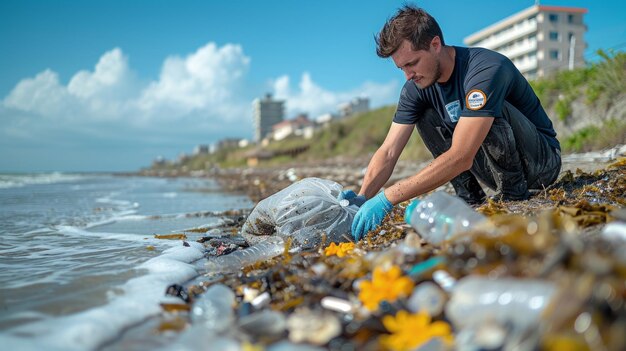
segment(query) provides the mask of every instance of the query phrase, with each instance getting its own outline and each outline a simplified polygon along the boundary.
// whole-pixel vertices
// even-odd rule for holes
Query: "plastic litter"
[[[270,294],[266,291],[254,298],[251,302],[252,306],[258,309],[268,306],[271,300]]]
[[[466,231],[485,220],[484,216],[476,212],[461,199],[457,197],[441,191],[437,191],[421,199],[417,199],[410,203],[405,210],[405,221],[418,231],[421,237],[432,244],[438,244],[449,239],[456,234]]]
[[[542,280],[507,278],[494,280],[481,276],[467,276],[456,283],[450,300],[446,307],[446,315],[457,328],[475,327],[489,321],[494,321],[500,324],[511,323],[516,327],[523,330],[538,322],[542,312],[550,302],[556,291],[556,286],[551,282]]]
[[[287,318],[287,327],[289,331],[289,340],[295,343],[310,343],[314,345],[323,345],[335,337],[341,334],[341,322],[335,315],[330,312],[324,311],[314,311],[307,309],[298,309]]]
[[[239,320],[239,327],[249,334],[256,336],[274,336],[283,333],[286,329],[286,318],[282,313],[272,310],[267,309],[245,316]]]
[[[437,316],[442,313],[446,300],[446,296],[442,289],[435,284],[429,281],[426,281],[415,287],[412,294],[408,300],[407,305],[408,309],[413,312],[426,311],[431,316]]]
[[[242,228],[242,234],[248,242],[253,243],[260,241],[265,237],[277,235],[285,238],[292,237],[295,245],[306,250],[316,248],[321,242],[324,233],[328,242],[344,242],[350,239],[350,229],[354,216],[358,210],[357,206],[347,205],[336,198],[343,189],[341,185],[333,181],[317,178],[306,178],[293,184],[262,201],[255,207]]]
[[[331,296],[326,296],[321,299],[320,303],[323,308],[333,311],[343,313],[353,313],[353,305],[347,300],[346,300]]]
[[[208,288],[206,292],[200,295],[195,301],[191,310],[191,319],[194,324],[202,324],[206,328],[213,331],[220,332],[224,331],[230,327],[234,321],[234,315],[233,306],[235,302],[235,295],[230,288],[222,284],[215,284]]]
[[[243,250],[233,252],[229,254],[217,257],[211,257],[206,264],[208,270],[212,272],[226,272],[235,271],[258,262],[267,260],[275,257],[283,253],[285,249],[285,243],[282,237],[271,237],[266,240]]]
[[[433,279],[443,290],[447,292],[451,292],[454,287],[456,283],[456,279],[450,275],[447,271],[443,270],[438,270],[434,272],[433,273]]]
[[[626,242],[626,222],[615,221],[607,224],[603,229],[601,233],[602,237],[610,241],[621,242]]]

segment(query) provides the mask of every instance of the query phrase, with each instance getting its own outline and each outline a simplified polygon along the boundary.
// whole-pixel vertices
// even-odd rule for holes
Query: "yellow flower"
[[[406,311],[402,310],[397,313],[395,317],[388,315],[383,318],[383,324],[391,334],[387,335],[381,336],[379,340],[381,345],[388,350],[400,351],[405,350],[412,350],[419,347],[433,338],[438,337],[442,339],[446,344],[450,345],[453,341],[450,325],[441,321],[436,321],[432,323],[429,315],[425,312],[421,312],[414,314],[410,314]]]
[[[242,345],[242,350],[245,351],[263,351],[264,349],[264,347],[262,345],[258,344],[252,344],[246,341],[244,341]]]
[[[411,292],[413,288],[413,283],[411,279],[405,276],[402,276],[402,272],[398,266],[392,266],[389,270],[385,271],[378,266],[374,271],[372,281],[365,281],[361,283],[359,297],[360,300],[366,308],[372,311],[377,310],[380,302],[385,301],[393,302],[399,298],[408,296]]]
[[[337,245],[333,242],[326,248],[324,252],[326,256],[330,256],[335,255],[339,257],[343,257],[350,253],[354,250],[355,245],[351,242],[345,243],[341,243]]]

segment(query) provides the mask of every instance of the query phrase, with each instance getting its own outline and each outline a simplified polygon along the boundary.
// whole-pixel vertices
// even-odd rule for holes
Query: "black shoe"
[[[469,205],[479,205],[485,203],[486,196],[482,188],[474,176],[468,171],[462,173],[458,176],[451,180],[451,184],[452,184],[455,190],[457,196],[461,198]]]

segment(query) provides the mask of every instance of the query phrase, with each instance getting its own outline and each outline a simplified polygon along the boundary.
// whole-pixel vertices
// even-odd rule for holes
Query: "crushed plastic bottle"
[[[212,272],[226,272],[235,271],[258,262],[273,258],[283,253],[285,249],[285,243],[282,237],[276,236],[269,238],[266,240],[243,250],[233,252],[229,254],[213,258],[210,259],[207,263],[207,269]]]
[[[191,310],[191,319],[194,324],[202,324],[206,328],[212,331],[221,332],[229,328],[234,322],[234,315],[233,306],[235,302],[235,295],[230,288],[222,284],[215,284],[208,288],[206,292],[200,295],[195,301]]]
[[[446,306],[446,315],[454,324],[456,328],[475,327],[487,322],[494,321],[500,324],[510,323],[519,329],[525,329],[537,323],[541,314],[556,293],[556,287],[552,282],[533,279],[516,279],[510,278],[493,280],[482,276],[467,276],[457,282],[454,287],[450,301]]]
[[[441,191],[437,191],[421,199],[417,199],[410,203],[405,210],[405,221],[415,229],[417,230],[421,237],[430,243],[437,244],[449,239],[456,234],[468,230],[477,224],[484,221],[485,217],[475,211],[459,198]]]

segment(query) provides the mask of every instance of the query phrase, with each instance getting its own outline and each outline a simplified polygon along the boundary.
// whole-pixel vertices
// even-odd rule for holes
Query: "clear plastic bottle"
[[[202,324],[208,329],[216,332],[220,332],[229,328],[234,323],[234,315],[233,306],[235,302],[235,295],[230,288],[222,284],[215,284],[208,288],[206,292],[197,297],[191,310],[191,319],[194,324]]]
[[[454,235],[461,232],[466,231],[481,222],[485,220],[484,216],[476,212],[461,199],[457,197],[441,191],[437,191],[421,199],[417,199],[410,203],[405,210],[405,221],[418,231],[421,237],[430,243],[437,244],[449,239]]]
[[[451,298],[446,307],[446,315],[454,324],[456,328],[474,327],[490,321],[494,321],[500,324],[511,323],[517,328],[524,329],[538,323],[542,312],[556,294],[556,285],[549,281],[534,279],[508,278],[493,279],[483,276],[467,276],[457,282],[454,286]]]
[[[278,236],[273,236],[264,241],[243,250],[236,251],[226,255],[210,259],[207,263],[207,269],[212,272],[226,272],[235,271],[255,263],[273,258],[283,253],[285,248],[285,243],[283,238]]]

